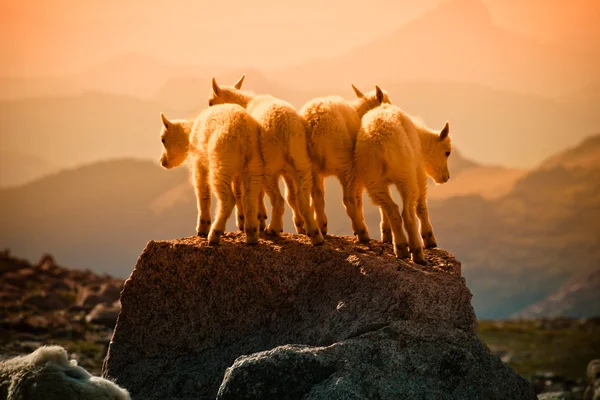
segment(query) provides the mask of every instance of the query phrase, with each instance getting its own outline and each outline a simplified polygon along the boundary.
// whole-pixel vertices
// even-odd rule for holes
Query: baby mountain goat
[[[363,242],[369,242],[369,236],[362,211],[362,197],[356,195],[355,181],[354,152],[357,134],[364,114],[383,103],[391,103],[388,95],[378,87],[365,95],[352,85],[357,96],[356,100],[350,102],[339,96],[332,96],[314,99],[305,104],[299,114],[306,120],[308,129],[308,142],[309,152],[312,162],[312,175],[313,183],[312,198],[317,222],[322,233],[327,234],[327,218],[325,212],[324,189],[324,178],[334,174],[340,182],[343,190],[343,200],[346,211],[351,220],[354,233]]]
[[[245,76],[243,75],[233,87],[220,87],[214,78],[212,82],[212,93],[209,98],[209,106],[227,103],[233,103],[245,108],[258,122],[261,128],[260,139],[260,147],[265,169],[264,189],[272,202],[272,220],[264,233],[277,236],[283,229],[284,201],[279,189],[279,177],[283,176],[286,186],[286,196],[293,213],[294,222],[298,233],[306,232],[315,246],[323,243],[323,237],[315,221],[310,204],[311,183],[311,161],[308,154],[306,139],[306,128],[303,121],[293,106],[286,102],[268,95],[258,95],[240,90]],[[259,203],[261,223],[267,217],[261,192]],[[247,218],[249,212],[244,210]]]
[[[367,190],[368,194],[375,204],[379,206],[382,216],[381,228],[383,241],[389,241],[390,226],[396,257],[409,258],[409,249],[415,263],[425,264],[423,249],[417,226],[417,213],[421,223],[421,234],[427,247],[435,247],[437,244],[429,218],[426,200],[426,175],[430,176],[438,183],[445,183],[449,180],[448,159],[451,153],[451,143],[447,121],[439,135],[416,123],[399,108],[390,104],[385,104],[369,112],[362,118],[362,126],[358,133],[355,153],[356,169],[361,186],[357,194],[362,196],[362,184]],[[395,184],[402,197],[403,209],[401,216],[398,207],[392,199],[389,189],[389,184]],[[402,229],[403,219],[408,236],[408,243]]]
[[[170,168],[178,166],[188,159],[193,172],[194,185],[198,203],[198,214],[197,233],[201,236],[208,235],[209,243],[217,244],[226,227],[226,223],[232,212],[236,202],[232,187],[234,181],[238,182],[241,200],[245,214],[243,226],[248,244],[257,243],[259,227],[258,216],[258,200],[263,174],[263,166],[259,146],[260,126],[243,107],[231,103],[205,109],[191,125],[190,121],[184,120],[170,121],[161,113],[163,128],[161,132],[161,139],[164,147],[160,162],[163,167]],[[211,190],[218,198],[217,217],[215,223],[211,225],[210,205],[211,201]]]

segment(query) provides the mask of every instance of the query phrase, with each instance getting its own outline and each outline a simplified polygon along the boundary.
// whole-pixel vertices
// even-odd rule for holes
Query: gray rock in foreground
[[[398,399],[413,400],[443,399],[456,400],[485,399],[536,399],[528,382],[515,376],[514,372],[496,357],[491,355],[486,346],[472,335],[459,329],[438,328],[433,325],[406,321],[397,321],[375,331],[325,347],[315,347],[296,345],[282,346],[269,351],[239,357],[227,371],[217,396],[219,400],[238,399],[293,399],[316,400],[339,399]]]
[[[394,398],[536,399],[531,386],[497,358],[477,339],[475,315],[470,303],[471,295],[460,275],[460,263],[443,250],[426,251],[427,267],[394,258],[391,246],[377,241],[364,245],[355,244],[352,238],[330,236],[323,246],[313,247],[304,236],[286,235],[274,240],[263,240],[256,246],[244,246],[242,234],[229,233],[224,236],[220,246],[208,246],[206,239],[196,238],[150,242],[138,260],[135,270],[126,282],[121,297],[122,307],[102,373],[130,391],[133,398],[154,399],[215,399],[220,386],[222,398]]]

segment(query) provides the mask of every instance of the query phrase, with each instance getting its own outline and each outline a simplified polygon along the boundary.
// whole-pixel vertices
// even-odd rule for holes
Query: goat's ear
[[[234,88],[238,90],[240,90],[242,86],[245,76],[245,74],[242,74],[242,75],[236,83],[235,82]]]
[[[212,83],[212,88],[214,93],[218,96],[220,95],[221,91],[221,90],[214,77],[213,76]]]
[[[446,139],[448,137],[449,133],[449,124],[447,120],[446,122],[440,133],[439,138],[440,136],[440,141],[442,141]]]
[[[364,94],[352,84],[352,87],[355,92],[357,97],[359,98],[363,98],[364,96]]]
[[[165,116],[161,111],[161,119],[163,123],[164,127],[168,129],[170,127],[171,123]]]
[[[376,96],[377,100],[380,104],[383,102],[384,98],[384,94],[380,87],[377,85],[375,86],[376,90]]]

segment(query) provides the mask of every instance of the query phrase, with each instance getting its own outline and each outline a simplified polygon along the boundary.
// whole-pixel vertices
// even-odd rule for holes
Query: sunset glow
[[[62,75],[76,72],[123,54],[134,53],[146,54],[167,63],[212,66],[273,68],[297,63],[311,59],[336,56],[391,32],[403,24],[444,3],[440,0],[429,0],[421,2],[380,0],[352,5],[342,0],[326,1],[309,0],[293,3],[265,0],[251,2],[223,1],[218,2],[182,0],[174,2],[162,0],[149,3],[137,0],[125,1],[84,2],[72,0],[48,2],[29,0],[19,1],[1,0],[0,11],[2,35],[0,46],[3,55],[0,76],[33,76]],[[488,7],[495,21],[501,26],[540,40],[584,48],[595,43],[597,51],[600,35],[600,3],[593,0],[580,0],[571,2],[534,0],[527,1],[505,0],[454,0],[449,3],[465,13],[465,19],[469,18],[469,10],[482,4]],[[478,22],[465,20],[466,24]]]

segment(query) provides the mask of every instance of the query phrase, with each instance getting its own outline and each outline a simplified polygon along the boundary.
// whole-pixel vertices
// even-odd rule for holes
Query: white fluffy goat
[[[369,196],[380,208],[382,216],[382,240],[389,241],[389,231],[391,226],[395,255],[406,259],[411,253],[414,262],[424,264],[423,247],[418,233],[417,214],[421,222],[421,235],[427,247],[435,247],[437,244],[429,218],[426,197],[426,175],[430,176],[438,183],[446,183],[450,177],[448,166],[448,159],[451,153],[451,141],[447,122],[439,134],[431,131],[413,120],[399,108],[390,104],[384,104],[364,114],[361,127],[358,133],[355,154],[356,168],[359,185],[358,195],[362,197],[362,186],[366,188]],[[402,215],[392,199],[389,189],[390,184],[395,184],[402,197],[403,203]],[[403,220],[408,236],[408,243],[402,229]]]
[[[306,139],[306,128],[302,119],[291,104],[269,95],[258,95],[240,90],[244,79],[244,74],[233,87],[220,87],[213,77],[212,92],[209,98],[209,107],[226,103],[233,103],[244,107],[258,122],[261,128],[260,145],[265,168],[264,189],[271,200],[272,208],[272,220],[264,232],[271,235],[278,235],[283,229],[284,201],[278,187],[279,177],[283,176],[286,186],[286,197],[293,212],[294,222],[298,233],[306,233],[310,238],[313,245],[323,244],[323,237],[315,221],[310,203],[311,185],[311,161],[308,153]],[[263,196],[261,193],[259,203],[261,228],[266,218],[266,210],[264,206]],[[248,218],[248,211],[244,209],[244,213]],[[242,223],[238,219],[238,226]]]
[[[338,96],[332,96],[314,99],[305,104],[299,113],[307,123],[309,153],[312,161],[312,172],[313,184],[312,199],[318,225],[323,234],[327,234],[327,218],[325,212],[324,189],[324,178],[331,175],[336,176],[340,182],[343,190],[343,200],[346,211],[351,220],[354,233],[363,242],[369,242],[369,236],[362,212],[362,197],[356,197],[354,162],[354,152],[356,141],[356,136],[360,126],[362,116],[370,110],[384,103],[390,103],[389,95],[378,87],[365,95],[352,85],[357,97],[356,101],[348,101]]]
[[[113,382],[103,378],[91,376],[84,368],[78,366],[75,360],[68,361],[66,350],[59,346],[42,346],[29,355],[20,356],[0,362],[0,397],[9,400],[126,400],[130,399],[128,392]]]
[[[161,165],[167,169],[181,165],[188,158],[193,174],[195,191],[198,203],[198,214],[197,233],[201,236],[208,235],[209,243],[218,244],[237,200],[232,189],[233,182],[237,182],[240,200],[246,213],[243,227],[248,245],[258,242],[259,227],[258,216],[258,201],[263,175],[263,164],[260,153],[259,144],[260,126],[244,108],[234,104],[225,104],[205,109],[195,120],[192,126],[188,120],[170,121],[161,113],[163,127],[161,133],[161,140],[163,144],[163,151],[160,161]],[[211,224],[210,206],[211,200],[211,190],[218,198],[217,216],[215,223]]]

